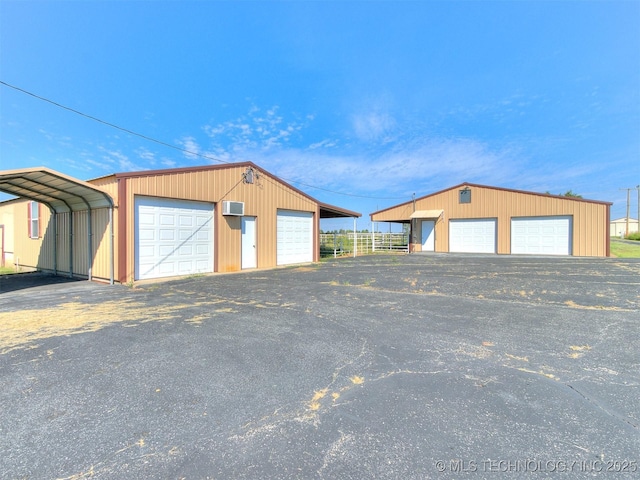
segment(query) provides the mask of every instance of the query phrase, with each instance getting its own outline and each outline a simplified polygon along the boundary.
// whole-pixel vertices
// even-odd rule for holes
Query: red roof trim
[[[160,175],[166,175],[182,173],[201,172],[242,167],[251,167],[268,176],[302,196],[315,203],[322,209],[340,213],[348,217],[361,217],[363,214],[320,202],[316,199],[285,181],[277,176],[269,172],[250,161],[244,162],[228,163],[217,165],[211,165],[154,170],[150,170],[118,173],[114,174],[116,179],[121,179],[136,178]],[[110,176],[100,177],[107,178]]]
[[[529,195],[535,195],[550,198],[557,198],[574,201],[607,205],[611,206],[614,202],[609,202],[572,197],[567,197],[562,195],[558,195],[535,192],[501,187],[490,186],[479,184],[465,182],[421,197],[415,199],[416,202],[445,192],[463,187],[475,187],[496,190]],[[415,200],[411,200],[371,213],[370,215],[378,214],[406,205],[412,204]]]

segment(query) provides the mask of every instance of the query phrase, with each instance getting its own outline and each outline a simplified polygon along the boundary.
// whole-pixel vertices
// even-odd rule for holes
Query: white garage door
[[[135,197],[135,279],[144,279],[209,272],[213,272],[213,216],[214,206],[210,203],[148,197]]]
[[[306,212],[279,210],[277,214],[277,265],[283,265],[299,263],[308,263],[313,261],[313,213]]]
[[[570,216],[557,216],[553,217],[537,217],[517,218],[511,220],[511,254],[571,255],[571,242],[572,234],[571,232],[572,220]]]
[[[496,219],[465,219],[463,220],[450,220],[449,227],[449,252],[455,252],[482,253],[496,253]]]

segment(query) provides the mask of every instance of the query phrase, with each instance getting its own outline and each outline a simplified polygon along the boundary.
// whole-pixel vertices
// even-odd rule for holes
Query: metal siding
[[[276,217],[278,208],[311,212],[316,213],[318,204],[308,198],[258,169],[261,177],[252,184],[243,184],[242,179],[247,167],[243,165],[220,169],[200,171],[168,173],[146,176],[131,176],[119,180],[126,183],[126,237],[125,242],[126,248],[125,279],[133,278],[134,258],[133,244],[134,246],[134,195],[143,195],[211,202],[216,203],[215,218],[216,271],[225,272],[241,270],[241,223],[238,217],[223,216],[218,205],[222,200],[241,201],[245,203],[245,215],[257,217],[256,228],[258,267],[276,267]]]
[[[93,211],[93,240],[92,244],[93,250],[93,277],[108,280],[111,276],[111,232],[109,224],[109,208],[101,208]],[[115,238],[112,240],[115,242]]]
[[[88,220],[87,212],[84,211],[80,212],[73,212],[73,227],[74,233],[72,237],[73,245],[73,273],[79,275],[87,275],[89,265],[87,257],[87,245],[88,239],[87,218]]]
[[[574,256],[607,256],[606,232],[609,227],[606,223],[609,205],[603,202],[596,202],[486,187],[469,185],[472,197],[470,204],[459,204],[457,191],[463,187],[456,187],[415,201],[415,210],[444,209],[444,216],[436,224],[436,252],[446,252],[449,244],[447,223],[452,219],[464,219],[497,217],[497,254],[510,254],[510,229],[511,217],[560,216],[569,215],[573,216],[573,241],[572,250]],[[390,221],[407,220],[414,210],[412,201],[372,215],[372,221]],[[413,243],[414,251],[419,249],[419,245]]]
[[[36,239],[29,238],[28,221],[28,207],[30,200],[15,201],[14,208],[13,239],[14,245],[14,263],[21,268],[51,270],[53,269],[53,249],[52,224],[49,226],[51,215],[49,209],[45,206],[41,204],[40,213],[40,238]]]

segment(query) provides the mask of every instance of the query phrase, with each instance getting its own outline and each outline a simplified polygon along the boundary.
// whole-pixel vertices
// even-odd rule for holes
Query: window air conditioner
[[[222,214],[230,216],[244,216],[244,202],[228,201],[223,201],[223,210]]]

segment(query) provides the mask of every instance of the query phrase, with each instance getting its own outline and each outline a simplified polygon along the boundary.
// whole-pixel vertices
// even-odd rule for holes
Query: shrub
[[[625,237],[625,238],[629,240],[633,240],[640,241],[640,232],[634,232]]]

